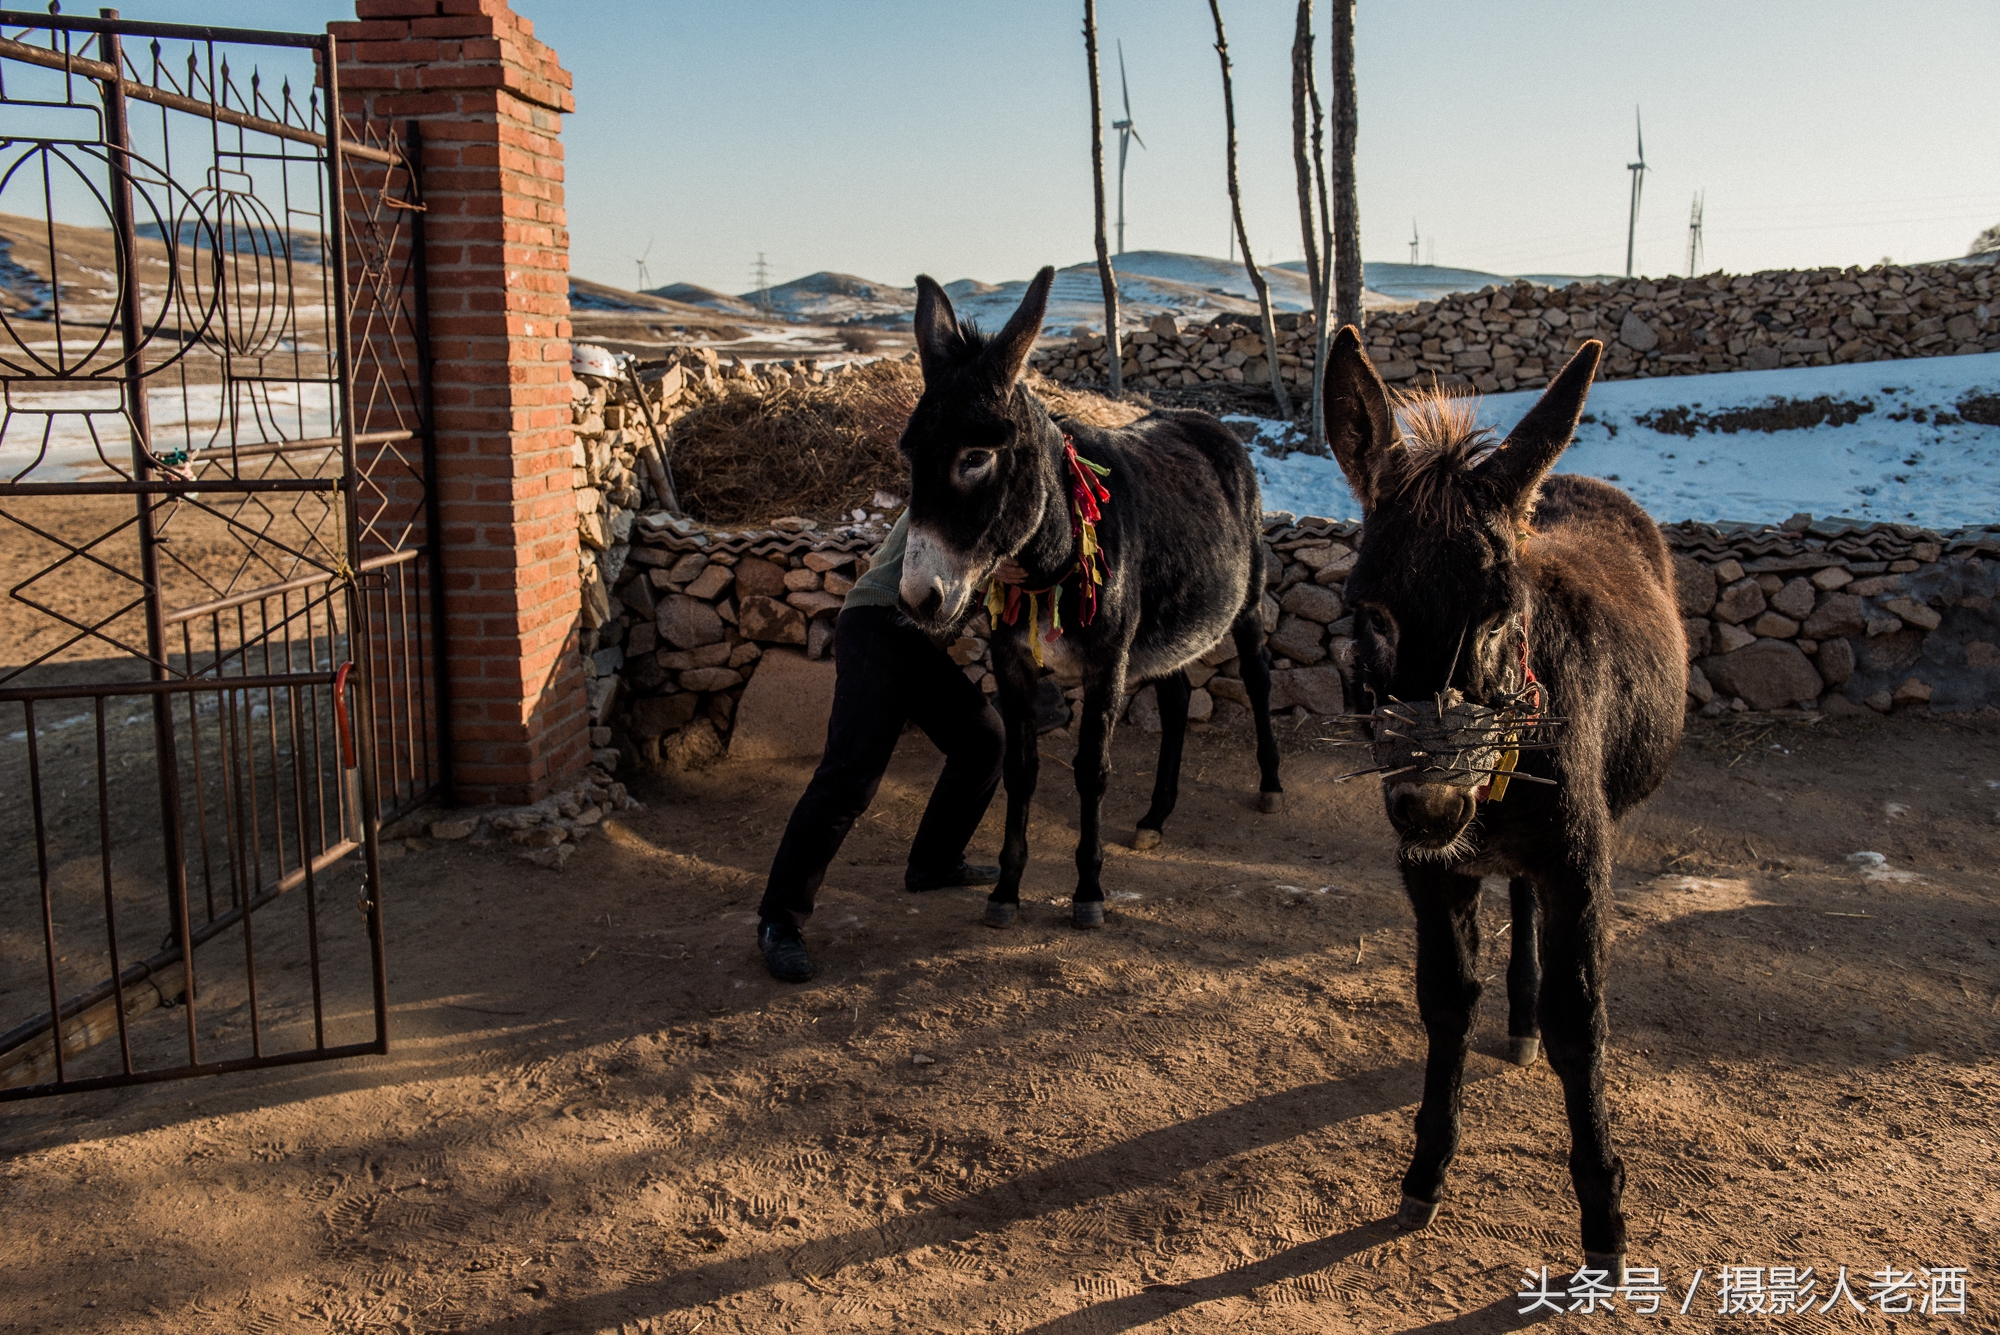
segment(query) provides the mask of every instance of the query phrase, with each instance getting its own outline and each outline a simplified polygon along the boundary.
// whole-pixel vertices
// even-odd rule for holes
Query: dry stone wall
[[[1688,707],[1708,714],[1805,708],[1838,714],[1918,707],[1957,711],[2000,705],[2000,528],[1938,533],[1897,524],[1857,527],[1799,517],[1786,526],[1730,529],[1691,523],[1666,528],[1689,647]],[[768,648],[799,645],[814,659],[827,654],[840,599],[883,536],[887,516],[823,532],[796,521],[758,532],[712,532],[647,514],[635,522],[625,574],[614,581],[616,608],[592,657],[594,715],[604,730],[596,740],[645,764],[698,765],[724,755],[738,700]],[[1359,533],[1355,523],[1277,513],[1265,516],[1269,582],[1261,605],[1273,659],[1273,709],[1300,719],[1344,713],[1353,691],[1354,622],[1343,596]],[[1191,667],[1191,718],[1204,727],[1245,719],[1249,702],[1233,647],[1227,640]],[[984,612],[974,617],[947,652],[983,690],[996,690]],[[1081,690],[1063,691],[1046,678],[1037,711],[1045,731],[1068,726]],[[1158,713],[1151,689],[1141,689],[1124,706],[1128,723],[1157,731]]]
[[[1417,304],[1412,310],[1376,312],[1365,321],[1367,347],[1384,379],[1393,384],[1462,386],[1488,393],[1543,386],[1584,339],[1597,338],[1607,345],[1599,379],[1623,379],[2000,351],[2000,273],[1991,265],[1888,266],[1867,269],[1778,271],[1694,279],[1640,280],[1550,288],[1522,282]],[[1254,318],[1230,314],[1203,325],[1184,325],[1167,315],[1123,339],[1125,379],[1138,389],[1215,384],[1267,384],[1264,347]],[[1048,377],[1067,384],[1101,386],[1107,377],[1103,336],[1082,331],[1077,338],[1038,350],[1036,363]],[[1294,386],[1310,386],[1317,342],[1310,315],[1279,317],[1281,374]]]

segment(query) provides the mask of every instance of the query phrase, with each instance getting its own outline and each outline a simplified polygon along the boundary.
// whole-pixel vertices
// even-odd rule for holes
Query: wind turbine
[[[1703,211],[1705,191],[1700,191],[1694,195],[1691,210],[1688,255],[1688,277],[1695,278],[1703,253]]]
[[[1412,229],[1410,263],[1413,267],[1419,264],[1419,238],[1416,219],[1412,219]]]
[[[1644,175],[1647,170],[1643,150],[1643,131],[1638,110],[1635,106],[1635,127],[1637,134],[1638,160],[1628,164],[1628,171],[1632,172],[1630,207],[1628,222],[1628,247],[1625,276],[1633,277],[1636,219],[1640,204]]]
[[[1129,89],[1120,41],[1118,45],[1122,94],[1124,107],[1124,119],[1112,122],[1112,128],[1119,134],[1118,182],[1117,253],[1125,254],[1125,178],[1129,144],[1136,140],[1142,149],[1146,148],[1134,125],[1129,96]]]
[[[637,290],[643,292],[650,286],[650,275],[647,261],[652,247],[657,238],[649,239],[648,244],[641,256],[635,258],[635,263],[637,267],[638,283]]]

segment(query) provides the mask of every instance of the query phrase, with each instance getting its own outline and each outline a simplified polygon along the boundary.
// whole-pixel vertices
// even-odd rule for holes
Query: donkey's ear
[[[1002,386],[1011,386],[1021,375],[1040,333],[1055,270],[1045,265],[1029,283],[1020,306],[994,340],[988,355],[998,372]]]
[[[926,274],[916,278],[917,302],[913,323],[915,344],[926,382],[933,381],[939,372],[948,367],[951,348],[959,338],[958,319],[949,298],[942,288]]]
[[[1323,398],[1324,419],[1329,444],[1364,512],[1373,511],[1377,500],[1377,477],[1389,451],[1401,443],[1384,384],[1364,349],[1359,332],[1351,324],[1340,329],[1329,346]]]
[[[1481,469],[1509,498],[1510,503],[1524,520],[1533,505],[1538,485],[1570,443],[1604,347],[1598,340],[1586,340],[1552,383]]]

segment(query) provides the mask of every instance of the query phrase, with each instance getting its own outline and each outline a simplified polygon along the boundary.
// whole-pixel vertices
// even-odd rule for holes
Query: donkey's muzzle
[[[1385,801],[1390,821],[1407,846],[1441,848],[1454,842],[1472,820],[1476,809],[1474,789],[1456,784],[1393,782],[1385,785]]]

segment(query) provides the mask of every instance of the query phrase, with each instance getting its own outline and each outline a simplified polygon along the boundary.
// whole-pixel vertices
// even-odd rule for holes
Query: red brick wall
[[[588,721],[577,641],[580,597],[569,400],[568,250],[559,116],[574,107],[568,73],[503,0],[356,0],[357,22],[330,25],[338,45],[341,112],[351,123],[421,121],[439,480],[446,577],[445,602],[457,792],[469,802],[525,802],[547,794],[588,759]]]

